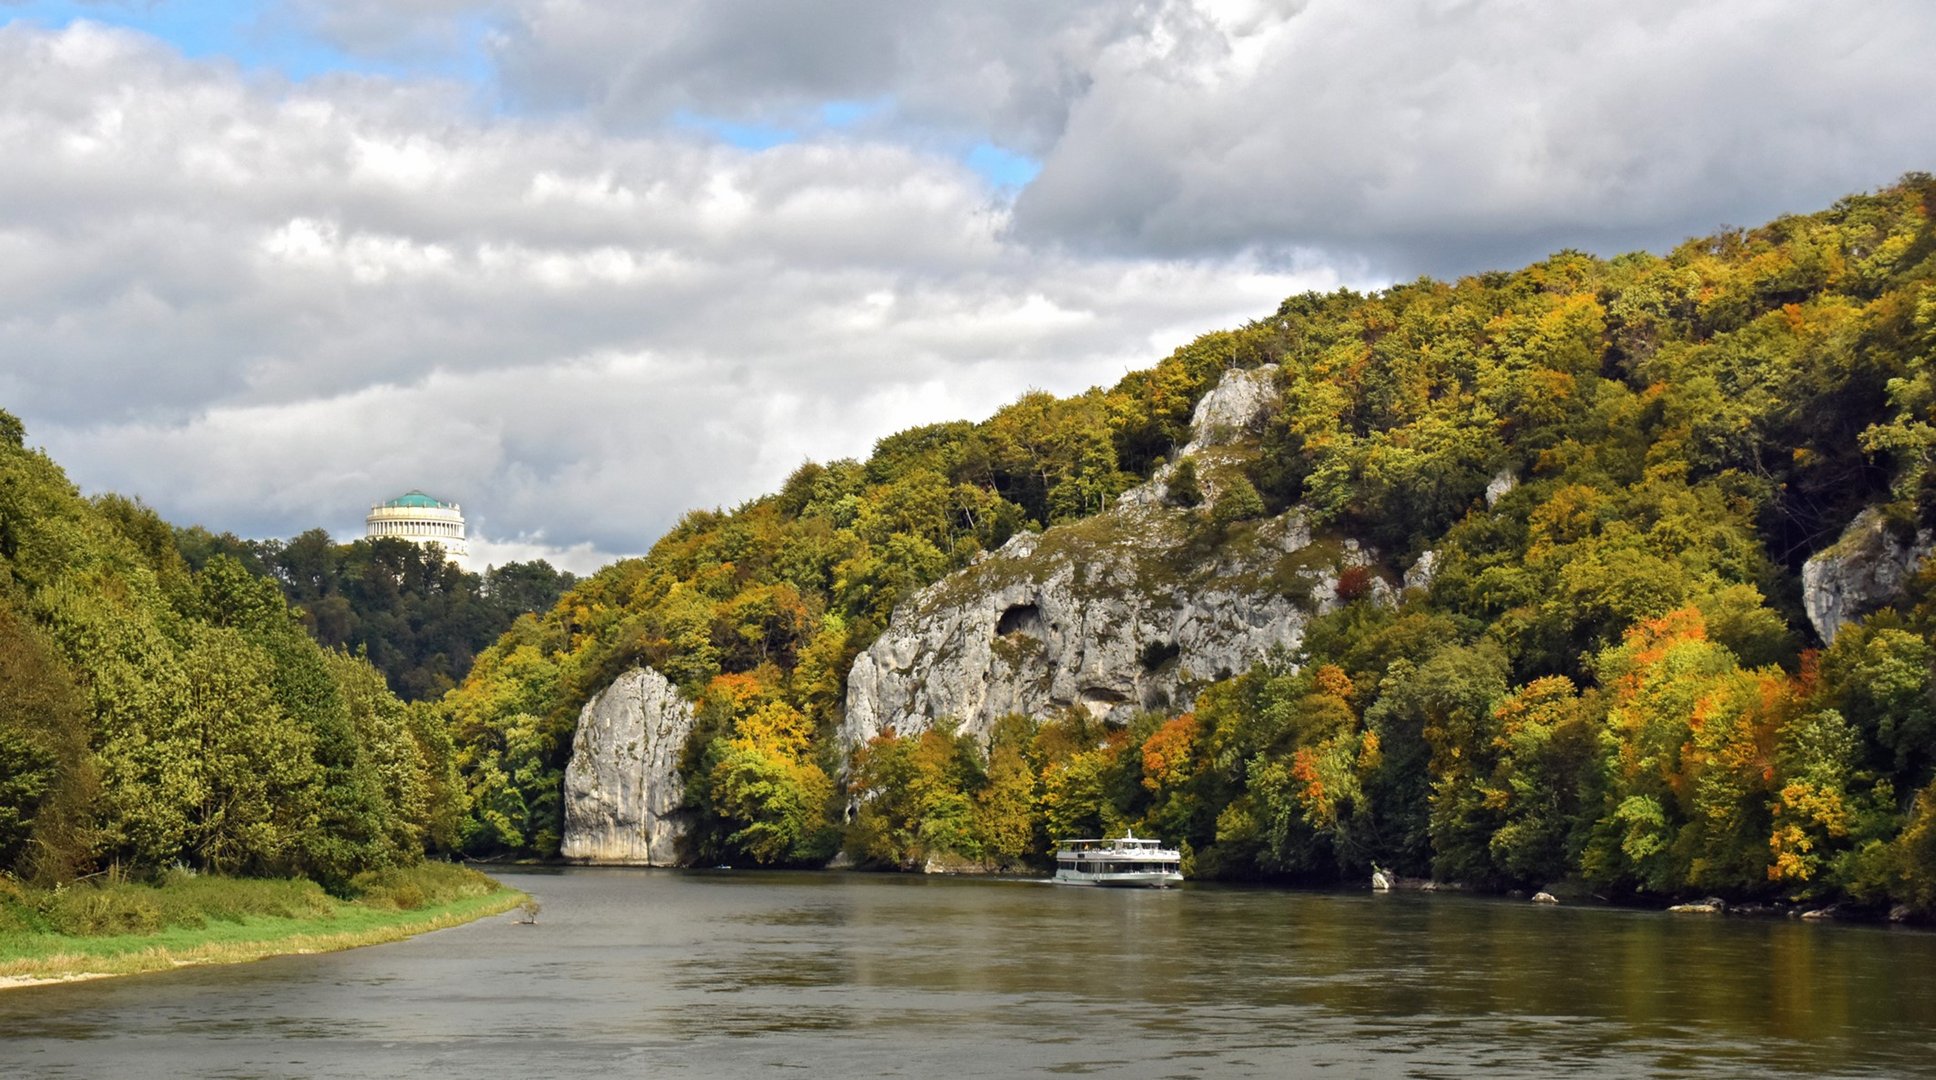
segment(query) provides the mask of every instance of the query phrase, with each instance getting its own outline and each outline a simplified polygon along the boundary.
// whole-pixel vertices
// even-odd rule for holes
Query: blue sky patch
[[[971,148],[963,159],[967,166],[998,187],[1008,189],[1020,189],[1032,181],[1040,172],[1042,163],[1031,157],[1010,151],[990,143],[980,143]]]
[[[892,100],[876,100],[872,101],[836,101],[825,103],[818,111],[818,120],[825,128],[836,129],[850,127],[869,119],[886,114],[892,107]]]
[[[25,0],[19,3],[0,3],[0,24],[22,21],[58,30],[81,20],[143,32],[169,44],[191,59],[228,58],[247,70],[271,70],[297,81],[336,72],[397,76],[432,75],[480,83],[489,76],[489,63],[482,46],[490,27],[482,18],[462,21],[461,50],[401,60],[360,55],[342,49],[307,32],[297,21],[279,11],[279,5],[261,0],[196,0],[187,3],[162,0],[109,0],[87,4],[73,0]]]
[[[674,116],[674,123],[681,128],[703,132],[721,141],[738,148],[759,151],[798,141],[800,135],[792,129],[770,125],[732,121],[681,111]]]

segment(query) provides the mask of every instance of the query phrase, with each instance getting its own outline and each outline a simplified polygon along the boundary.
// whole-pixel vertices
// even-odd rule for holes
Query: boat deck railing
[[[1104,854],[1150,857],[1177,857],[1176,849],[1163,848],[1160,840],[1129,837],[1110,839],[1069,839],[1056,841],[1057,853]]]

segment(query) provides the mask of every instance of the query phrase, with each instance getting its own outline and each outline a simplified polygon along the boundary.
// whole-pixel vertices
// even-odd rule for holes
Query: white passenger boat
[[[1160,840],[1137,838],[1127,829],[1124,837],[1113,839],[1066,839],[1057,842],[1057,867],[1054,879],[1057,883],[1118,887],[1167,887],[1182,881],[1179,849],[1162,847]]]

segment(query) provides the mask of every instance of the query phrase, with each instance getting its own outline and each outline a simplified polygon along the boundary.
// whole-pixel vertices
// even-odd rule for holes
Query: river
[[[967,1077],[1060,1073],[1137,1077],[1889,1076],[1936,1075],[1936,934],[1900,929],[1690,916],[1448,895],[1326,893],[1191,885],[1170,891],[1103,891],[1034,882],[825,873],[586,870],[495,872],[543,901],[536,926],[500,917],[398,943],[345,952],[0,992],[0,1076],[13,1077],[740,1077],[749,1075]]]

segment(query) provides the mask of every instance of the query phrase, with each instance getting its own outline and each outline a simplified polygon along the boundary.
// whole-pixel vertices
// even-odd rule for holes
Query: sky
[[[257,538],[287,538],[314,526],[353,539],[371,502],[417,488],[464,505],[478,565],[539,557],[581,573],[647,548],[688,509],[734,505],[776,487],[804,461],[866,456],[876,439],[915,424],[984,416],[1033,387],[1068,394],[1147,366],[1202,333],[1265,316],[1290,294],[1515,267],[1566,247],[1610,255],[1804,211],[1936,166],[1936,6],[1924,0],[1387,0],[819,0],[0,0],[0,401],[86,492],[136,494],[172,521]]]

